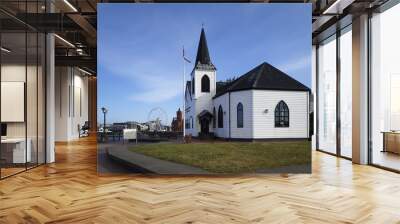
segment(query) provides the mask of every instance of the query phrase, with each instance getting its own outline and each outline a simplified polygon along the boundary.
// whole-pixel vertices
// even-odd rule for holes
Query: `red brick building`
[[[182,132],[183,130],[183,125],[182,112],[179,107],[179,109],[176,113],[176,117],[174,117],[171,123],[171,127],[172,131],[177,132]]]

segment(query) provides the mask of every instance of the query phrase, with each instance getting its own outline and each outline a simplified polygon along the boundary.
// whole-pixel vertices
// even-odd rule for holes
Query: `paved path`
[[[99,174],[125,174],[138,173],[142,173],[142,170],[131,166],[127,166],[119,162],[112,159],[108,156],[106,152],[106,147],[107,149],[108,145],[102,144],[98,144],[97,159],[97,170]]]
[[[186,165],[158,159],[141,154],[133,152],[128,150],[129,146],[119,145],[115,145],[119,148],[110,147],[107,148],[107,154],[112,158],[126,165],[131,166],[135,168],[142,168],[144,172],[154,173],[159,174],[164,174],[170,175],[168,174],[184,175],[213,174],[200,168],[190,166]]]

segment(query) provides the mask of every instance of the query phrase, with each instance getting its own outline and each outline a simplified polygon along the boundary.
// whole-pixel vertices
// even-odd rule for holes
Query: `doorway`
[[[209,122],[211,122],[207,119],[203,119],[200,121],[201,129],[201,134],[205,135],[208,134],[209,134]]]

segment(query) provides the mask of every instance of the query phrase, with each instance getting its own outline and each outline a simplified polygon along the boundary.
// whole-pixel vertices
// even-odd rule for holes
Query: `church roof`
[[[265,62],[262,63],[237,79],[229,83],[217,83],[217,92],[214,98],[223,95],[224,93],[236,91],[252,89],[269,90],[276,90],[299,91],[310,91],[309,88],[273,66]]]
[[[210,119],[213,117],[212,113],[207,110],[203,110],[202,112],[198,114],[198,117],[201,119],[205,118]]]
[[[196,54],[195,68],[198,69],[214,70],[216,69],[214,65],[212,64],[208,49],[207,42],[204,30],[204,28],[202,28],[198,47],[197,56]]]

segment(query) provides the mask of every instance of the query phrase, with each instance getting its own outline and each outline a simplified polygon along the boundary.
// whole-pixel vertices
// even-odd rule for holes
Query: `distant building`
[[[166,131],[170,130],[170,127],[166,125],[164,125],[162,124],[160,119],[157,118],[156,120],[148,121],[145,123],[144,123],[148,128],[147,130],[151,132],[160,131]]]
[[[183,123],[182,112],[179,107],[179,109],[176,113],[176,117],[174,117],[171,123],[171,130],[175,132],[182,132],[183,130]]]
[[[124,129],[137,129],[137,127],[139,124],[138,122],[132,121],[128,121],[126,122],[121,122],[113,123],[113,125],[111,126],[116,127],[120,127]]]

